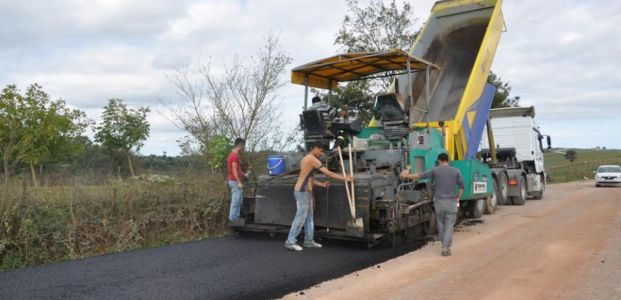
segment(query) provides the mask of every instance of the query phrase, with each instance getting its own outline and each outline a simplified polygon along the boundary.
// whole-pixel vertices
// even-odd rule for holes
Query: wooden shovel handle
[[[348,199],[348,203],[350,207],[350,212],[352,212],[352,217],[356,218],[354,213],[355,207],[352,207],[352,200],[349,189],[349,185],[348,182],[345,182],[346,193]],[[342,171],[344,177],[347,177],[346,172],[344,166],[344,161],[342,155],[341,147],[339,146],[338,145],[337,149],[339,156],[339,161]]]

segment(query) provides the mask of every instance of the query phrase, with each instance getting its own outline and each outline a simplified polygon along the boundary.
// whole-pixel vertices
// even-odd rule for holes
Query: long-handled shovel
[[[348,222],[348,226],[347,231],[352,233],[358,236],[363,236],[364,232],[364,226],[362,218],[356,218],[356,209],[355,186],[355,180],[352,180],[351,185],[351,202],[350,206],[352,213],[352,221]],[[353,178],[354,175],[353,162],[353,158],[351,144],[348,148],[349,159],[350,173]]]
[[[350,209],[351,214],[352,212],[352,218],[355,218],[355,207],[352,207],[351,195],[349,189],[349,183],[345,181],[345,186],[348,202]],[[338,145],[337,149],[339,156],[339,160],[340,166],[342,170],[343,176],[346,177],[347,175],[345,170],[341,147],[339,146]]]
[[[348,202],[352,219],[348,221],[346,231],[348,234],[356,236],[364,236],[364,229],[362,219],[356,219],[355,208],[355,200],[350,193],[349,187],[349,183],[345,181],[346,195],[347,193]],[[338,146],[337,149],[339,156],[339,160],[342,171],[344,177],[347,176],[340,146]],[[351,154],[350,157],[350,165],[351,173],[353,176],[353,162],[351,162]]]

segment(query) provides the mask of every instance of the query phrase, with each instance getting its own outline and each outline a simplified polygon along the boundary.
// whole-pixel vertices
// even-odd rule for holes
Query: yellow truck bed
[[[471,126],[477,111],[478,101],[483,92],[504,26],[501,8],[502,0],[453,0],[437,2],[432,9],[430,17],[421,31],[410,52],[414,56],[422,58],[439,66],[439,70],[432,70],[430,78],[430,95],[428,100],[424,92],[424,73],[413,76],[412,90],[413,94],[410,110],[410,119],[414,126],[426,126],[429,120],[431,127],[439,128],[439,120],[444,122],[446,131],[445,144],[451,159],[463,159],[467,151],[468,143],[463,126]],[[399,87],[408,88],[407,77],[401,75]],[[482,130],[482,128],[469,128],[466,130]],[[407,90],[400,93],[407,94]]]

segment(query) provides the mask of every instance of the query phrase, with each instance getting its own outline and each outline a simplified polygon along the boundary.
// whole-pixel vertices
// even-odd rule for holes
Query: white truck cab
[[[546,176],[544,165],[544,152],[551,147],[551,140],[549,136],[542,135],[535,121],[535,108],[531,107],[518,107],[494,109],[490,110],[490,118],[491,130],[498,160],[494,165],[498,172],[504,172],[508,180],[508,197],[512,198],[514,204],[523,204],[523,193],[536,199],[541,199],[545,190]],[[481,146],[482,152],[489,151],[489,139],[485,130]],[[525,181],[525,190],[521,190],[520,180]],[[548,142],[544,149],[544,138]]]

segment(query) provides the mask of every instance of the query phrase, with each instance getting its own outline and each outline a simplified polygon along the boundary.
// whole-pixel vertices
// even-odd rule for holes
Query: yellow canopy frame
[[[291,73],[291,82],[316,88],[327,89],[335,88],[338,82],[344,82],[365,79],[375,74],[393,71],[404,71],[408,69],[407,65],[409,60],[411,70],[425,70],[427,66],[435,69],[439,69],[439,67],[420,58],[413,56],[402,50],[397,49],[388,51],[378,52],[349,53],[336,55],[300,66],[293,69]]]
[[[336,55],[300,66],[293,69],[291,73],[291,83],[304,85],[308,90],[308,87],[312,87],[331,90],[337,87],[339,82],[343,82],[367,79],[381,77],[375,75],[383,73],[387,76],[392,76],[402,74],[398,71],[404,71],[409,74],[413,71],[419,71],[433,69],[440,69],[437,65],[420,58],[414,56],[400,49],[377,52],[349,53]],[[305,93],[305,107],[307,99],[307,90]]]

